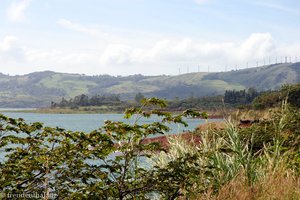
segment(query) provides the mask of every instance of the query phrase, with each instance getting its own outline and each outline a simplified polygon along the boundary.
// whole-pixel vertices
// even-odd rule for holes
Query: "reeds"
[[[154,165],[164,168],[168,163],[186,155],[190,155],[197,156],[192,165],[198,166],[197,179],[193,179],[192,187],[187,187],[181,188],[181,194],[188,199],[215,199],[215,200],[228,199],[300,199],[300,181],[299,174],[295,173],[289,164],[294,163],[299,161],[291,161],[287,158],[290,151],[287,147],[282,147],[285,141],[283,135],[289,122],[289,112],[285,101],[281,109],[274,118],[270,119],[271,125],[267,131],[272,131],[273,139],[271,143],[264,143],[260,149],[253,149],[253,146],[255,133],[250,133],[251,137],[246,141],[239,135],[239,130],[234,122],[227,121],[225,130],[219,130],[211,129],[194,134],[201,134],[201,144],[197,145],[188,143],[180,138],[170,139],[170,150],[166,153],[162,153],[153,157]]]

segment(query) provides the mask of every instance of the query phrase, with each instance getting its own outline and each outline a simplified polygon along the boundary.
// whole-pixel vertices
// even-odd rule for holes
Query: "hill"
[[[240,84],[246,87],[254,87],[260,91],[264,90],[277,89],[284,84],[291,84],[300,82],[300,62],[296,63],[291,63],[277,64],[269,65],[261,67],[245,69],[241,70],[234,71],[222,73],[212,73],[204,77],[203,80],[222,80],[228,83],[235,84]]]
[[[36,72],[24,75],[11,76],[0,74],[0,107],[42,107],[49,106],[50,102],[60,100],[62,97],[69,98],[82,94],[92,95],[99,94],[116,94],[120,95],[121,99],[133,99],[136,93],[140,92],[147,96],[158,96],[156,97],[171,99],[176,97],[181,98],[185,98],[191,96],[205,96],[222,94],[227,90],[239,90],[250,87],[254,87],[259,90],[264,90],[275,89],[286,83],[296,83],[300,82],[300,63],[289,63],[285,64],[278,64],[227,72],[211,73],[206,73],[202,72],[196,73],[191,73],[174,76],[168,76],[164,75],[158,76],[145,76],[141,75],[121,76],[99,75],[95,76],[89,76],[78,74],[57,73],[52,71]]]

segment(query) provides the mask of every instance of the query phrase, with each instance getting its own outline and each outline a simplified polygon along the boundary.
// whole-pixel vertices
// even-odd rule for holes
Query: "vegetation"
[[[79,107],[80,106],[101,106],[105,105],[116,106],[121,104],[122,103],[118,95],[96,95],[89,98],[90,97],[84,94],[82,94],[77,96],[76,96],[72,99],[67,100],[63,98],[62,99],[59,103],[51,102],[51,108],[58,108],[56,107],[63,108],[68,108],[66,107],[72,108],[74,109]]]
[[[224,95],[197,97],[191,96],[188,98],[180,100],[178,97],[172,100],[168,100],[168,104],[166,109],[170,111],[182,111],[188,109],[214,111],[220,110],[224,106],[231,108],[247,104],[251,104],[251,103],[260,93],[253,88],[249,88],[246,90],[242,90],[238,91],[232,90],[226,90]],[[91,97],[90,99],[88,95],[82,94],[68,100],[67,101],[64,97],[59,103],[51,102],[51,109],[60,108],[59,112],[68,112],[66,108],[74,109],[76,111],[93,111],[97,112],[114,111],[121,111],[133,105],[139,106],[141,101],[146,97],[140,92],[135,95],[134,100],[121,101],[118,95],[96,95]],[[106,106],[106,111],[104,107],[100,106]]]
[[[258,96],[259,96],[259,92],[256,91],[255,88],[249,88],[246,90],[242,90],[238,91],[232,90],[226,90],[224,96],[224,102],[232,105],[236,105],[236,104],[240,105],[244,104],[248,104],[252,103],[253,100]]]
[[[167,109],[171,110],[172,111],[180,111],[188,109],[201,110],[211,111],[216,110],[214,111],[220,110],[223,106],[224,108],[224,97],[223,95],[220,95],[216,96],[212,96],[198,97],[194,97],[192,96],[188,98],[180,100],[181,99],[176,98],[172,100],[169,100],[168,103]]]
[[[27,124],[21,119],[13,119],[1,115],[1,131],[0,142],[1,151],[6,153],[0,165],[0,190],[6,194],[30,194],[34,193],[45,194],[45,199],[49,199],[52,196],[63,198],[67,197],[72,199],[75,198],[85,199],[96,198],[104,199],[108,197],[123,199],[129,198],[134,196],[139,197],[147,197],[153,192],[157,192],[160,188],[157,181],[158,177],[155,170],[146,168],[146,160],[151,154],[149,153],[158,151],[162,148],[156,143],[144,144],[141,142],[150,135],[157,134],[163,134],[169,130],[166,124],[172,122],[186,124],[181,117],[196,116],[202,115],[191,111],[187,111],[179,115],[173,116],[169,113],[160,111],[160,109],[166,106],[165,102],[155,98],[151,98],[142,102],[142,108],[149,106],[155,108],[150,112],[145,112],[141,109],[137,108],[133,108],[126,111],[126,118],[136,117],[136,121],[131,125],[119,122],[106,121],[103,127],[90,133],[77,132],[73,132],[58,128],[45,127],[40,123]],[[162,123],[157,122],[139,125],[137,120],[143,117],[150,117],[152,113],[162,117]]]
[[[253,101],[253,107],[257,109],[262,109],[275,107],[279,105],[283,100],[287,99],[288,102],[292,105],[299,108],[300,106],[300,84],[296,84],[294,85],[283,85],[279,90],[264,92]]]
[[[178,123],[185,124],[182,117],[207,117],[205,113],[200,113],[189,110],[175,116],[162,110],[167,105],[164,101],[154,98],[142,100],[141,108],[129,108],[125,113],[125,118],[135,118],[134,124],[127,124],[120,122],[106,121],[103,127],[90,133],[73,132],[58,128],[45,127],[39,122],[28,124],[21,119],[16,119],[0,116],[1,121],[0,150],[4,153],[0,162],[0,191],[5,194],[44,194],[44,200],[52,197],[63,199],[163,199],[300,199],[300,193],[300,122],[300,111],[284,102],[281,108],[271,112],[271,118],[259,122],[248,128],[240,129],[234,121],[228,121],[227,126],[223,129],[196,130],[193,134],[201,136],[201,144],[191,144],[179,138],[170,139],[170,149],[164,149],[157,143],[143,143],[149,135],[165,134],[169,129],[166,123]],[[149,117],[155,115],[161,116],[161,121],[147,124],[138,124],[139,119],[143,117]],[[283,192],[282,183],[286,184]]]
[[[283,108],[271,114],[272,118],[262,121],[247,128],[240,129],[232,122],[228,121],[227,126],[223,129],[211,129],[204,131],[199,131],[194,134],[201,134],[202,143],[198,145],[190,145],[180,138],[176,140],[170,139],[171,146],[169,151],[154,155],[152,158],[156,166],[169,172],[168,177],[169,183],[176,183],[179,193],[186,199],[251,199],[300,199],[300,165],[300,136],[298,132],[299,126],[299,112],[284,103]],[[176,171],[179,175],[170,173]],[[282,184],[286,183],[283,191]],[[182,179],[178,179],[181,175]]]
[[[280,88],[284,84],[294,84],[300,82],[299,70],[300,62],[292,64],[291,63],[273,64],[260,67],[244,69],[242,70],[236,70],[228,72],[220,73],[210,73],[202,79],[207,80],[221,80],[230,83],[237,83],[247,88],[251,87],[255,87],[259,91],[274,90]]]
[[[216,112],[221,110],[225,108],[223,107],[230,108],[235,108],[247,105],[250,105],[254,99],[260,95],[259,91],[258,93],[254,88],[249,88],[246,90],[226,90],[224,94],[224,95],[209,96],[201,97],[196,97],[192,96],[188,98],[180,100],[181,99],[176,98],[172,100],[168,100],[169,104],[167,108],[170,110],[183,110],[193,108],[191,109],[199,110],[214,111]]]
[[[225,91],[232,90],[239,91],[248,88],[254,87],[259,91],[274,90],[279,88],[283,84],[289,83],[290,84],[300,82],[299,75],[299,63],[287,63],[240,70],[227,72],[213,73],[206,73],[202,72],[196,73],[191,73],[174,76],[151,76],[135,75],[123,77],[119,76],[116,77],[107,75],[89,76],[81,74],[75,74],[57,73],[49,71],[39,72],[18,76],[11,76],[0,74],[0,107],[47,107],[51,101],[58,102],[63,97],[69,99],[82,94],[93,96],[98,94],[103,95],[107,95],[114,94],[119,95],[122,101],[134,99],[135,95],[140,92],[146,97],[150,97],[154,96],[170,100],[175,98],[186,99],[191,96],[198,97],[223,95]]]

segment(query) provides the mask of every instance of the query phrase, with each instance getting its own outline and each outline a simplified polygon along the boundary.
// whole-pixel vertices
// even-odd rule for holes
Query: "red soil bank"
[[[196,135],[190,132],[184,132],[186,133],[170,135],[165,136],[161,136],[153,138],[148,138],[146,139],[141,143],[146,144],[153,142],[157,142],[161,144],[163,148],[166,148],[166,150],[169,146],[168,138],[172,138],[179,137],[184,140],[191,143],[192,144],[199,144],[201,141],[201,137],[200,135]],[[197,130],[202,131],[214,129],[224,129],[225,125],[225,123],[223,122],[211,122],[209,123],[201,124],[198,128],[197,126]]]
[[[169,147],[169,143],[168,138],[180,137],[181,138],[186,141],[191,143],[198,144],[201,142],[201,137],[197,135],[187,132],[186,133],[163,136],[161,136],[153,138],[148,138],[143,141],[142,144],[146,144],[154,142],[156,142],[160,143],[163,148],[167,148]]]

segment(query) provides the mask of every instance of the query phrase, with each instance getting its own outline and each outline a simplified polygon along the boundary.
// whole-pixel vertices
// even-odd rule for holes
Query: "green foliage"
[[[51,108],[57,108],[55,107],[63,108],[67,107],[72,108],[77,108],[80,106],[94,106],[113,105],[117,105],[122,104],[118,95],[96,95],[89,98],[90,97],[84,94],[80,94],[82,95],[75,96],[73,99],[67,100],[64,98],[62,98],[62,99],[59,103],[51,102]]]
[[[294,85],[283,85],[280,90],[274,91],[264,92],[253,101],[253,104],[254,108],[258,109],[262,109],[275,107],[280,105],[282,101],[286,99],[291,105],[296,107],[299,108],[300,106],[300,84],[296,84]]]
[[[299,111],[292,108],[287,104],[283,104],[282,109],[274,112],[271,119],[262,121],[248,128],[240,129],[235,126],[234,123],[227,122],[227,127],[223,130],[209,130],[194,133],[201,135],[201,144],[192,147],[182,140],[178,139],[169,141],[171,144],[170,151],[153,156],[152,158],[155,165],[159,170],[163,189],[168,190],[162,193],[163,198],[167,194],[175,194],[183,196],[188,199],[197,199],[203,195],[218,196],[220,189],[235,179],[243,180],[245,185],[250,188],[258,182],[268,176],[278,172],[278,170],[285,170],[284,174],[288,175],[290,169],[294,175],[298,179],[300,174],[299,168],[300,162],[299,123]],[[171,172],[175,172],[181,174],[175,176]]]
[[[142,100],[145,99],[145,96],[141,93],[140,92],[136,94],[134,99],[136,103],[139,103],[137,104],[141,103]]]
[[[198,97],[194,97],[192,96],[188,98],[180,100],[179,99],[169,100],[168,103],[167,109],[172,110],[176,110],[176,111],[180,110],[193,109],[199,109],[212,110],[218,108],[220,108],[224,106],[224,100],[223,102],[224,96],[220,95],[216,96],[212,96]]]
[[[298,85],[288,85],[282,89],[288,93],[288,102],[292,105],[296,107],[300,108],[300,84],[296,84]]]
[[[187,117],[200,117],[207,118],[207,114],[186,110],[180,114],[174,115],[164,110],[167,106],[165,101],[156,98],[144,99],[140,108],[133,108],[126,110],[125,117],[134,119],[133,123],[106,121],[103,127],[89,133],[73,132],[58,128],[45,127],[39,122],[28,124],[21,119],[14,119],[0,115],[0,151],[4,153],[0,163],[0,191],[6,194],[11,193],[30,194],[34,193],[45,194],[45,199],[55,196],[60,199],[151,199],[155,198],[166,199],[175,199],[179,198],[196,199],[203,195],[213,196],[218,194],[222,187],[241,176],[246,186],[251,187],[269,174],[275,173],[282,168],[291,170],[299,177],[300,171],[300,116],[299,111],[285,103],[273,113],[271,119],[262,121],[257,124],[253,124],[250,128],[240,129],[233,123],[228,120],[226,129],[220,130],[195,131],[193,134],[201,136],[201,144],[192,144],[182,139],[170,139],[170,147],[168,152],[157,143],[145,143],[147,137],[159,134],[164,134],[169,131],[168,123],[179,123],[186,125],[183,119]],[[143,124],[138,123],[141,118],[148,118],[153,115],[160,116],[160,121]]]
[[[252,102],[259,94],[254,88],[249,88],[246,90],[242,90],[238,91],[232,90],[226,90],[224,96],[224,101],[225,103],[234,104],[248,104]]]
[[[282,96],[279,92],[273,91],[268,91],[270,92],[265,92],[261,94],[261,95],[254,99],[253,103],[253,107],[256,109],[262,109],[274,107],[279,105],[278,104],[282,101]]]
[[[239,132],[244,141],[249,140],[252,135],[253,135],[251,142],[254,150],[258,151],[266,145],[271,146],[275,146],[277,140],[281,142],[282,149],[286,151],[291,161],[298,160],[296,163],[298,164],[294,166],[294,169],[299,172],[299,159],[300,155],[299,152],[300,148],[300,114],[299,110],[289,105],[285,102],[279,110],[271,111],[271,115],[269,120],[265,120],[259,123],[254,124],[250,127],[246,129],[241,129]]]
[[[202,79],[207,80],[222,80],[229,83],[238,83],[246,88],[255,86],[256,89],[260,91],[274,90],[280,88],[284,84],[289,83],[294,84],[299,82],[298,74],[299,72],[300,62],[296,63],[292,63],[276,64],[259,67],[252,68],[239,70],[233,70],[229,72],[221,73],[210,73]]]
[[[295,83],[300,81],[294,77],[299,77],[299,63],[288,63],[286,64],[281,64],[266,66],[258,68],[252,68],[228,72],[212,73],[190,73],[177,76],[152,76],[134,75],[125,77],[104,75],[90,76],[79,74],[75,74],[57,73],[48,71],[42,72],[38,72],[20,76],[8,76],[6,75],[0,76],[0,107],[43,107],[48,106],[50,101],[59,101],[62,97],[69,98],[73,98],[78,95],[85,94],[92,96],[96,94],[117,94],[121,96],[123,100],[134,99],[135,94],[140,92],[147,96],[156,96],[162,98],[172,99],[176,97],[183,98],[188,98],[192,93],[197,97],[221,95],[227,90],[232,90],[239,91],[254,86],[257,90],[262,91],[278,89],[283,83]]]
[[[249,88],[246,90],[226,90],[224,94],[225,95],[219,95],[200,97],[195,97],[191,96],[188,98],[180,100],[178,99],[170,100],[169,102],[168,109],[173,110],[183,110],[191,108],[195,109],[216,110],[218,111],[224,108],[224,106],[231,108],[233,107],[246,108],[251,106],[247,104],[249,104],[261,93],[257,92],[254,88]]]
[[[163,175],[160,181],[166,184],[161,187],[169,192],[164,192],[163,194],[170,194],[177,192],[177,195],[182,196],[182,195],[189,199],[195,199],[199,196],[203,195],[211,189],[216,192],[224,185],[237,176],[239,172],[244,171],[247,173],[249,185],[256,179],[255,174],[256,164],[251,146],[247,143],[243,143],[236,128],[232,124],[228,124],[227,130],[218,133],[204,132],[201,133],[202,139],[202,144],[195,148],[188,150],[182,151],[182,143],[175,143],[170,141],[174,148],[166,154],[159,155],[158,158],[153,157],[161,174]],[[183,152],[178,155],[177,151]],[[174,172],[169,174],[165,172]],[[161,159],[164,161],[162,165]],[[169,185],[169,189],[166,185]]]
[[[152,98],[143,100],[141,108],[128,109],[125,113],[125,118],[135,118],[134,124],[128,124],[121,122],[106,121],[103,127],[90,133],[73,132],[58,128],[45,127],[40,123],[27,124],[21,119],[13,119],[0,115],[1,122],[0,149],[6,153],[0,165],[0,191],[7,193],[15,193],[30,194],[34,193],[45,194],[47,200],[51,194],[59,198],[82,199],[100,198],[105,199],[109,197],[115,199],[123,199],[134,198],[146,199],[154,192],[160,192],[161,185],[156,181],[163,175],[148,164],[147,160],[154,153],[162,150],[159,144],[142,142],[151,135],[164,134],[170,130],[166,123],[181,123],[186,125],[182,118],[203,115],[205,113],[197,113],[189,110],[181,114],[174,116],[167,112],[160,111],[167,105],[164,101],[156,98]],[[148,118],[152,115],[161,116],[161,122],[155,122],[147,124],[138,124],[139,119],[143,117]],[[147,107],[153,108],[150,112]]]

